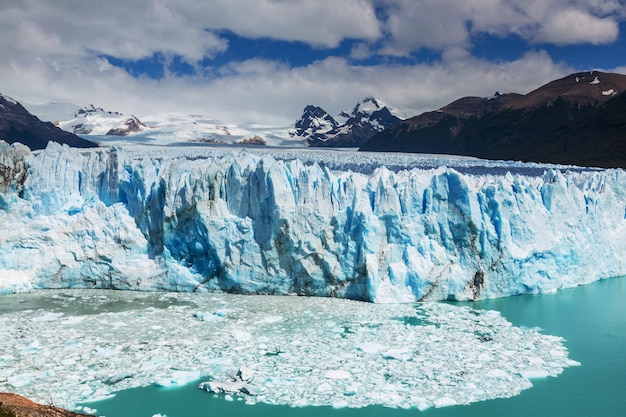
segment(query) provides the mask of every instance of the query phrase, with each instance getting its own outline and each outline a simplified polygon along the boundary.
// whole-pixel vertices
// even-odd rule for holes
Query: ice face
[[[626,251],[626,183],[623,170],[580,170],[538,165],[487,162],[401,155],[279,151],[251,153],[247,151],[174,149],[127,152],[117,149],[82,152],[53,144],[33,156],[27,149],[1,146],[0,223],[4,232],[0,238],[0,293],[32,288],[101,288],[184,291],[220,290],[247,293],[292,294],[341,297],[380,302],[452,299],[462,300],[550,291],[624,274],[623,255]]]
[[[63,290],[34,292],[0,296],[0,331],[5,337],[0,345],[0,390],[16,392],[37,400],[71,408],[83,401],[107,396],[119,390],[153,384],[168,386],[181,385],[205,376],[202,387],[241,398],[250,403],[360,407],[377,404],[393,407],[438,407],[512,396],[531,386],[530,378],[556,376],[566,367],[577,364],[571,360],[561,338],[541,334],[537,330],[514,327],[497,313],[438,303],[388,305],[327,298],[242,296],[224,294],[142,293],[123,291]],[[201,320],[207,314],[219,316],[220,320]]]

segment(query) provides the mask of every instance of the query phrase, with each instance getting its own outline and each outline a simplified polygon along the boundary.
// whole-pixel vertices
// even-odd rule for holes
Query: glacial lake
[[[77,395],[95,396],[108,390],[117,392],[113,398],[82,404],[97,410],[97,415],[110,417],[291,416],[418,416],[614,416],[626,414],[626,280],[615,278],[551,294],[520,296],[470,303],[440,303],[422,306],[401,305],[391,306],[363,304],[344,300],[231,296],[226,295],[160,294],[95,291],[44,291],[0,297],[0,328],[7,337],[0,348],[0,388],[36,397],[50,390],[60,403],[67,390],[67,401]],[[207,376],[184,372],[188,369],[219,369],[224,363],[202,362],[202,355],[219,356],[219,352],[247,360],[259,378],[299,406],[252,404],[236,396],[215,395],[196,388]],[[403,398],[416,402],[410,409],[369,405],[359,408],[305,405],[298,401],[298,391],[306,401],[318,401],[321,388],[328,385],[341,388],[349,401],[386,401],[390,404],[402,404]],[[134,378],[141,378],[144,371],[166,386],[169,380],[161,369],[170,370],[173,363],[182,366],[170,387],[152,386],[117,390]],[[482,397],[505,396],[508,391],[512,397],[483,400],[466,405],[431,407],[432,398],[455,398],[459,404]],[[274,365],[289,370],[281,382],[262,374]],[[421,353],[417,356],[402,349],[405,340]],[[527,362],[545,365],[543,370],[525,369]],[[181,338],[174,343],[162,338],[171,333]],[[518,376],[528,372],[535,375],[529,380]],[[419,357],[424,357],[422,367],[414,368]],[[87,381],[98,379],[101,386]],[[202,334],[209,329],[211,339]],[[348,381],[357,381],[353,389]],[[432,386],[437,380],[443,387]]]
[[[427,417],[462,416],[532,416],[536,417],[573,416],[615,416],[626,415],[626,309],[626,277],[598,281],[592,284],[549,294],[519,296],[469,303],[473,308],[497,310],[515,326],[541,327],[543,332],[564,337],[571,358],[581,362],[581,366],[568,368],[558,377],[533,380],[533,387],[514,397],[474,403],[470,405],[427,409],[421,412],[415,409],[406,410],[373,406],[358,409],[323,407],[301,407],[253,405],[216,398],[200,390],[193,383],[181,388],[168,388],[150,387],[133,389],[118,393],[114,398],[90,404],[97,409],[99,414],[109,417],[150,417],[157,413],[171,417],[227,416],[271,416],[310,417],[322,415],[329,417],[406,417],[420,415]]]

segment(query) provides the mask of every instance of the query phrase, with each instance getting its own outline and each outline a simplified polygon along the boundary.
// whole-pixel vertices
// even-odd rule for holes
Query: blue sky
[[[74,0],[47,2],[4,0],[0,18],[0,92],[20,100],[37,103],[55,101],[94,105],[139,116],[164,112],[198,113],[230,122],[285,125],[295,121],[306,104],[317,104],[332,113],[351,108],[361,98],[371,94],[409,115],[435,109],[465,95],[490,95],[497,90],[525,93],[553,79],[578,71],[596,69],[626,73],[626,6],[624,0],[178,0],[132,0],[99,3]]]

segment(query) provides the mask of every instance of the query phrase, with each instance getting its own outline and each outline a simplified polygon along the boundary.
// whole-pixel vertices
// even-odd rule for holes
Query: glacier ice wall
[[[493,176],[488,168],[468,174],[451,168],[391,170],[381,166],[372,172],[359,172],[295,160],[280,160],[267,155],[223,152],[209,157],[146,157],[119,149],[80,152],[51,143],[46,150],[33,154],[25,147],[0,143],[0,293],[32,288],[102,288],[187,291],[223,290],[231,292],[333,296],[380,302],[451,299],[475,299],[555,290],[625,273],[626,237],[626,176],[622,170],[563,171],[547,167],[542,174],[512,173]]]

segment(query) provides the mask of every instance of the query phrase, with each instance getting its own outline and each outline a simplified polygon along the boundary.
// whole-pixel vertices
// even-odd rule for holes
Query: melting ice
[[[107,396],[119,390],[152,384],[170,386],[183,384],[203,378],[210,384],[232,383],[235,375],[255,386],[255,392],[237,394],[250,403],[361,407],[377,404],[393,407],[437,407],[511,396],[531,386],[529,378],[555,376],[576,362],[570,360],[561,338],[542,334],[535,329],[524,329],[513,326],[497,313],[439,303],[409,304],[373,304],[339,299],[175,293],[149,293],[85,290],[57,290],[0,296],[0,333],[4,338],[0,348],[0,391],[16,392],[37,400],[71,408],[82,401]]]

